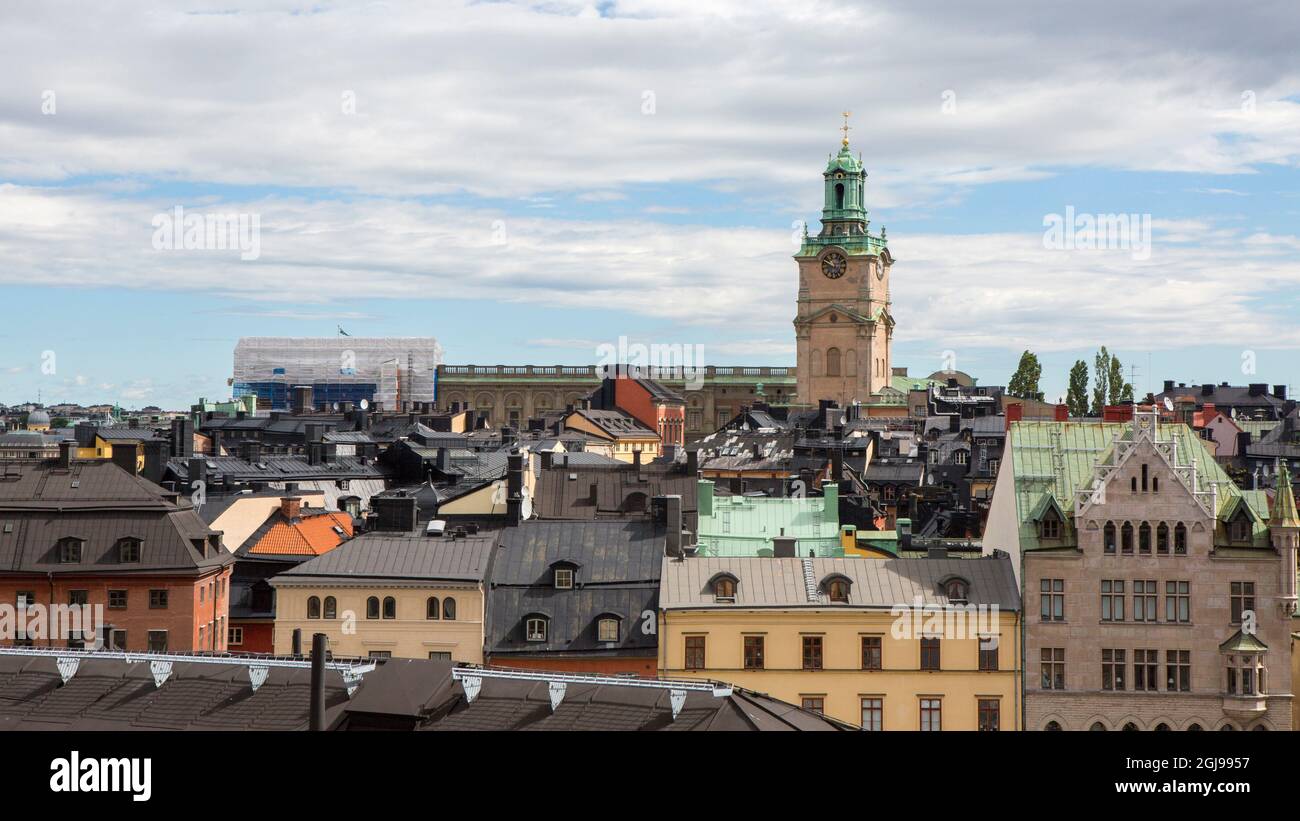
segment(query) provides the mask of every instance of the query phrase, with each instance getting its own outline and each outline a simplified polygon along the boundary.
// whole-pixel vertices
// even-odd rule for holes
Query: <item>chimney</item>
[[[940,543],[930,545],[927,550],[927,559],[949,559],[947,547]]]
[[[958,415],[954,414],[949,417],[949,423],[948,427],[950,432],[957,432],[960,428],[960,419]]]
[[[831,463],[832,467],[831,484],[838,488],[838,484],[843,478],[843,448],[838,446],[831,449]]]
[[[633,464],[639,474],[642,464],[642,451],[640,448],[636,448],[633,452]]]
[[[1164,380],[1163,385],[1163,393],[1169,393],[1173,391],[1174,387],[1174,380]]]
[[[516,450],[510,453],[507,458],[507,518],[510,524],[517,525],[522,521],[524,455],[522,451]]]
[[[435,466],[437,471],[445,475],[450,472],[450,448],[443,446],[437,449],[435,460]]]
[[[291,409],[295,415],[305,415],[311,413],[314,407],[313,400],[313,390],[312,386],[306,385],[301,385],[292,387]]]
[[[307,449],[308,459],[308,464],[312,466],[318,466],[324,463],[324,443],[318,441],[308,443]]]
[[[1056,404],[1054,411],[1054,420],[1060,422],[1068,421],[1069,417],[1069,407],[1065,404]]]
[[[1203,422],[1207,423],[1213,419],[1217,412],[1215,404],[1211,402],[1205,402],[1202,407],[1203,417]]]
[[[221,430],[217,429],[211,431],[210,438],[212,446],[212,456],[222,456],[222,434]]]
[[[312,638],[309,730],[314,731],[323,731],[325,719],[325,672],[327,635],[323,633],[315,633]]]
[[[70,468],[77,452],[77,441],[74,439],[63,439],[59,445],[59,450],[58,465],[62,468]]]
[[[187,473],[189,483],[192,489],[198,481],[204,482],[206,488],[206,460],[199,458],[189,458]]]
[[[912,523],[910,518],[898,518],[895,525],[898,538],[899,548],[900,552],[910,550],[912,541]]]
[[[540,451],[541,468],[544,470],[550,469],[554,463],[554,451]]]
[[[780,536],[772,538],[773,552],[773,558],[794,558],[796,555],[796,549],[797,541],[795,537]]]
[[[699,471],[699,456],[698,449],[687,450],[686,472],[689,477],[698,477]]]
[[[1252,383],[1248,385],[1248,395],[1252,397],[1265,396],[1268,391],[1268,384]]]
[[[311,422],[304,425],[304,430],[305,438],[307,443],[321,441],[322,435],[323,425],[317,422]]]
[[[161,483],[166,466],[169,443],[162,440],[148,440],[143,443],[144,453],[143,477],[156,484]]]
[[[336,462],[337,454],[337,444],[333,442],[321,442],[321,458],[323,464],[332,464]]]
[[[128,429],[139,429],[139,417],[131,417],[128,421]]]
[[[1214,384],[1202,384],[1201,394],[1204,396],[1209,396],[1214,394],[1215,388]]]
[[[132,475],[137,475],[138,471],[137,450],[137,444],[133,442],[125,442],[112,445],[112,461]]]
[[[1274,397],[1280,400],[1286,400],[1287,396],[1287,387],[1284,383],[1279,385],[1273,385],[1273,389],[1272,392]]]
[[[250,463],[260,462],[262,449],[260,441],[254,440],[243,442],[243,458]]]
[[[174,458],[187,458],[193,455],[193,424],[188,418],[174,418],[171,423],[170,456]]]
[[[676,558],[683,556],[683,528],[682,497],[678,495],[669,495],[662,497],[664,501],[666,535],[665,556]]]
[[[301,497],[282,497],[280,510],[283,518],[291,522],[295,522],[301,518]]]
[[[1008,404],[1005,410],[1005,429],[1009,431],[1011,424],[1022,420],[1023,416],[1023,405],[1020,403]]]

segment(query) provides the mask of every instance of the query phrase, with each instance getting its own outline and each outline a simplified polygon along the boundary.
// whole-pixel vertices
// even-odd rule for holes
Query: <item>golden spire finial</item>
[[[844,118],[844,124],[841,129],[844,135],[842,142],[842,145],[847,148],[849,143],[848,136],[848,131],[852,129],[848,124],[848,120],[851,114],[849,111],[845,111],[841,113]]]

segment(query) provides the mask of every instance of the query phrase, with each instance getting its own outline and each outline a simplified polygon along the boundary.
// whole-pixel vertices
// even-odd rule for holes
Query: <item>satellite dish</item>
[[[1171,398],[1167,396],[1165,396],[1163,402],[1166,410],[1171,412],[1175,409]]]
[[[369,401],[363,398],[360,401],[359,405],[362,410],[367,410],[369,407]]]

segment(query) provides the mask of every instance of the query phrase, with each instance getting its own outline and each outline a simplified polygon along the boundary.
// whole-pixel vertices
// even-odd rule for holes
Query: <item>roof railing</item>
[[[479,697],[483,679],[546,682],[548,686],[552,713],[556,710],[565,697],[568,684],[574,684],[668,690],[673,720],[678,717],[688,692],[709,692],[714,698],[730,697],[734,691],[731,685],[705,680],[676,680],[580,674],[473,667],[459,667],[452,670],[453,680],[460,682],[465,693],[467,702],[472,704]]]

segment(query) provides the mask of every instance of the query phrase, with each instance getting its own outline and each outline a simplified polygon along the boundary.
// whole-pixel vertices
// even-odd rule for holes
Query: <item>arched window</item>
[[[841,375],[841,352],[837,347],[832,347],[827,350],[826,357],[826,376],[831,377],[836,377]]]
[[[1116,528],[1113,522],[1108,521],[1104,527],[1104,552],[1108,554],[1114,554],[1116,551]]]
[[[849,595],[850,585],[847,579],[839,577],[829,579],[825,584],[825,588],[828,598],[831,602],[842,603],[848,603],[849,599]]]
[[[736,594],[736,584],[735,579],[728,576],[722,576],[715,579],[713,583],[713,590],[715,597],[719,601],[729,601],[734,602]]]
[[[1159,476],[1152,476],[1152,493],[1159,493]]]
[[[59,540],[59,561],[62,563],[78,563],[82,561],[83,549],[83,540],[73,537],[70,537]]]
[[[1135,731],[1139,731],[1139,727],[1133,722],[1128,722],[1123,726],[1122,730],[1128,732]]]
[[[1061,731],[1062,729],[1061,725],[1057,721],[1053,720],[1047,723],[1044,728],[1045,731]]]
[[[1184,524],[1180,522],[1176,524],[1174,531],[1174,550],[1175,554],[1183,555],[1187,553],[1187,530]]]
[[[950,602],[957,603],[963,603],[968,601],[969,589],[968,583],[963,579],[951,579],[945,583],[945,593]]]
[[[141,549],[141,540],[128,537],[119,540],[117,545],[118,549],[118,561],[124,563],[137,563],[140,561]]]
[[[1166,523],[1162,522],[1158,526],[1156,532],[1156,550],[1158,554],[1169,554],[1169,529]]]
[[[446,620],[456,620],[456,602],[454,598],[450,597],[446,597],[443,602],[443,618]]]
[[[1132,476],[1131,481],[1131,493],[1137,493],[1137,478]]]
[[[1170,728],[1168,724],[1161,722],[1153,729],[1156,731],[1170,731]]]
[[[337,603],[335,597],[329,596],[324,599],[324,619],[337,619]]]
[[[608,616],[598,620],[598,641],[603,642],[618,642],[620,630],[619,619]]]
[[[439,620],[441,612],[441,606],[438,597],[428,597],[426,604],[426,618],[432,620]]]
[[[837,183],[835,187],[835,195],[836,209],[844,209],[844,201],[845,191],[843,183]]]
[[[1186,728],[1187,731],[1203,731],[1203,727],[1198,723],[1193,723]]]
[[[1133,528],[1130,522],[1125,522],[1121,529],[1121,552],[1125,554],[1133,554]]]
[[[1089,729],[1092,731],[1106,731],[1106,727],[1100,722],[1094,722]]]
[[[307,601],[307,619],[319,619],[321,616],[321,601],[319,597],[315,596],[310,596]]]
[[[547,639],[548,620],[544,617],[538,616],[533,616],[526,619],[526,625],[525,636],[527,641],[532,642],[545,642]]]
[[[380,600],[376,597],[372,596],[367,599],[366,616],[367,619],[380,619]]]
[[[1152,534],[1150,524],[1144,521],[1139,528],[1139,553],[1150,555],[1152,548],[1151,538]]]
[[[396,619],[396,603],[395,598],[390,596],[383,599],[383,619]]]

